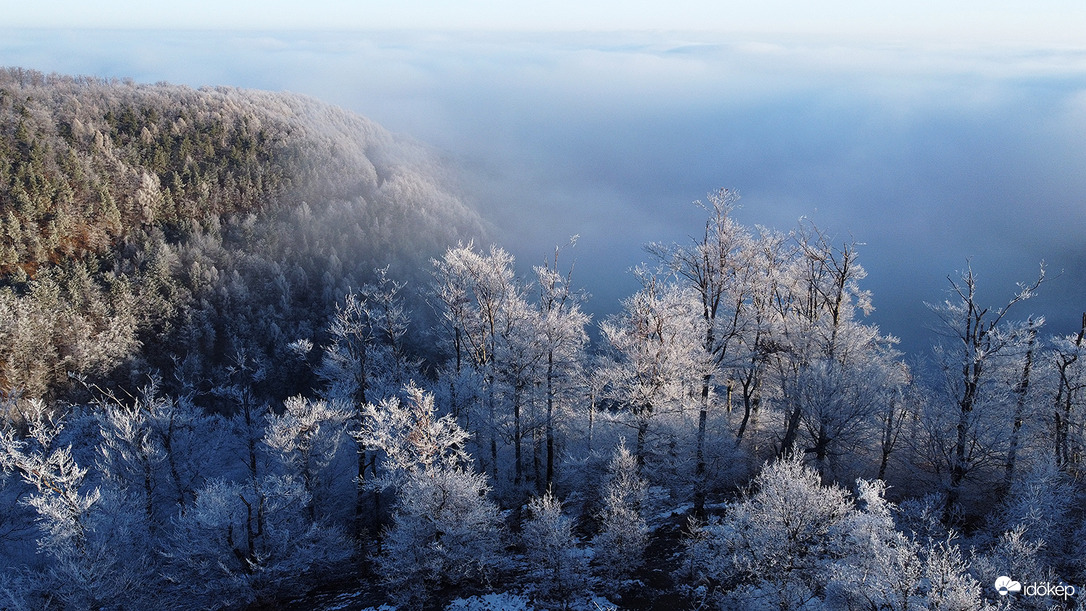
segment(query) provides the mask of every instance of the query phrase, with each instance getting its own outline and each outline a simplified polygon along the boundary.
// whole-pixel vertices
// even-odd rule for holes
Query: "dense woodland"
[[[418,608],[1022,609],[1077,608],[1086,601],[1084,332],[1052,338],[1027,302],[1045,283],[1045,269],[995,303],[980,303],[973,268],[949,275],[946,300],[931,304],[934,351],[920,359],[897,351],[896,340],[864,321],[877,299],[865,289],[857,244],[807,223],[785,230],[743,226],[732,218],[738,196],[724,189],[699,202],[706,221],[685,244],[650,244],[636,274],[642,287],[605,320],[592,320],[574,273],[575,241],[540,255],[538,266],[519,267],[504,249],[486,244],[486,224],[457,194],[454,174],[433,154],[349,113],[300,96],[64,77],[11,69],[0,73],[0,608],[196,608],[315,607],[339,593],[335,606]],[[1075,594],[1001,595],[992,584],[1002,575],[1029,583],[1074,584]]]

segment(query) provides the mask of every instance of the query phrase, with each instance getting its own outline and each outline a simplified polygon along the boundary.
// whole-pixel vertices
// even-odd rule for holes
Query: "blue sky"
[[[693,201],[722,186],[742,193],[740,221],[790,230],[804,216],[840,239],[858,240],[876,308],[871,320],[903,339],[909,352],[923,351],[930,338],[923,328],[935,322],[922,303],[943,300],[948,276],[971,262],[981,281],[981,296],[997,304],[1046,259],[1055,278],[1021,312],[1046,314],[1050,333],[1071,333],[1086,308],[1086,42],[1086,2],[760,2],[593,3],[417,2],[189,2],[162,7],[138,2],[33,3],[0,0],[0,63],[56,72],[202,85],[227,85],[306,93],[370,117],[397,132],[430,144],[460,167],[468,194],[500,225],[498,240],[514,251],[524,271],[572,234],[578,234],[578,272],[599,316],[636,288],[626,270],[645,258],[644,242],[684,240],[700,223]]]

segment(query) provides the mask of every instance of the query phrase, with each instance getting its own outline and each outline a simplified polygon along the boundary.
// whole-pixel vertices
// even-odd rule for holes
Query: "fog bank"
[[[1043,258],[1055,278],[1019,314],[1045,313],[1050,333],[1074,331],[1085,305],[1081,288],[1086,284],[1086,48],[1004,47],[697,34],[498,34],[44,30],[7,30],[0,35],[0,63],[57,72],[201,85],[231,85],[309,94],[358,112],[391,129],[436,147],[462,169],[463,187],[499,228],[499,241],[516,255],[523,272],[574,233],[581,236],[575,252],[580,283],[595,296],[589,307],[601,317],[635,288],[626,270],[646,257],[641,248],[646,241],[680,241],[699,230],[700,214],[690,203],[723,186],[742,193],[741,222],[790,229],[804,216],[840,240],[857,240],[876,308],[872,319],[910,351],[925,350],[933,321],[922,302],[942,300],[948,276],[971,261],[980,278],[982,297],[998,303],[1015,291],[1015,282],[1031,279]]]

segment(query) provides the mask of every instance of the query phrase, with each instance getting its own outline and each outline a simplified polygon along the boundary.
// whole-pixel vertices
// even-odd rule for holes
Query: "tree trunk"
[[[832,440],[827,431],[825,425],[820,425],[814,446],[810,451],[814,453],[816,462],[818,466],[819,474],[823,481],[826,481],[828,476],[828,466],[829,450]]]
[[[1029,336],[1021,380],[1014,390],[1016,398],[1014,417],[1005,470],[1004,491],[1008,491],[1012,483],[1015,471],[1018,447],[1026,400],[1030,383],[1030,379],[1036,332],[1035,332],[1032,317],[1029,321]]]
[[[981,363],[975,362],[964,366],[963,371],[966,382],[962,400],[959,403],[959,418],[956,428],[956,441],[951,465],[950,478],[943,514],[944,523],[949,524],[954,509],[958,504],[961,485],[969,469],[967,462],[966,451],[970,428],[969,423],[976,396],[977,386],[981,371]]]
[[[496,483],[498,480],[498,458],[496,434],[496,416],[494,394],[494,381],[492,376],[488,376],[487,390],[487,397],[489,421],[489,436],[492,477]]]
[[[877,479],[885,481],[886,472],[888,467],[888,461],[898,437],[900,424],[895,424],[895,413],[897,409],[895,404],[895,400],[891,400],[886,414],[886,418],[882,433],[880,462]]]
[[[639,469],[644,467],[645,462],[645,456],[644,456],[648,425],[649,424],[647,414],[651,412],[651,405],[644,406],[644,413],[640,419],[639,417],[637,438],[635,452],[636,459]]]
[[[795,446],[797,441],[800,422],[802,414],[802,408],[797,405],[789,414],[784,435],[782,439],[780,448],[777,454],[778,458],[786,457],[792,455],[795,451]]]
[[[760,381],[757,370],[758,364],[752,357],[751,368],[739,382],[741,387],[744,409],[742,420],[736,434],[735,447],[739,447],[748,428],[752,426],[760,403],[759,392]]]
[[[594,391],[591,391],[589,404],[588,415],[587,447],[588,455],[592,455],[593,445],[593,435],[595,404],[596,395]]]
[[[548,355],[547,379],[546,432],[546,489],[550,490],[553,483],[554,475],[554,442],[553,419],[553,407],[554,391],[553,386],[554,370],[554,359],[553,350],[549,350]]]
[[[695,515],[703,515],[707,487],[706,476],[706,465],[704,451],[707,423],[708,401],[710,386],[711,374],[705,374],[702,379],[701,402],[699,413],[696,454],[694,509]]]
[[[514,384],[513,404],[514,418],[514,435],[515,465],[514,484],[519,487],[523,481],[522,441],[521,418],[521,384],[518,382]]]

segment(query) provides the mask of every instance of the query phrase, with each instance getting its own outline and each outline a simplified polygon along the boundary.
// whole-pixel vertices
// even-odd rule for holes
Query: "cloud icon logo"
[[[1001,596],[1005,596],[1011,592],[1020,592],[1022,588],[1021,583],[1013,580],[1009,577],[1005,576],[999,576],[995,582],[995,587]]]

